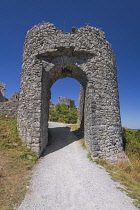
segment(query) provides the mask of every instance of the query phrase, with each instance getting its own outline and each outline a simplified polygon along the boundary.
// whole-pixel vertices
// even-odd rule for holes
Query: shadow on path
[[[47,155],[63,148],[67,146],[75,141],[78,141],[78,139],[74,133],[70,131],[70,128],[68,127],[56,127],[54,128],[49,128],[48,137],[49,139],[49,143],[44,150],[41,156],[42,157],[46,156]]]

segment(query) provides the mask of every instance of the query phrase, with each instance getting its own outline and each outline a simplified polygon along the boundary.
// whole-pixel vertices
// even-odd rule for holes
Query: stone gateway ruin
[[[18,128],[20,136],[26,144],[40,156],[47,144],[48,140],[48,121],[49,111],[50,89],[56,80],[67,77],[75,78],[81,84],[82,94],[80,105],[81,121],[84,125],[84,136],[88,150],[92,153],[94,159],[103,158],[107,160],[116,161],[120,159],[123,155],[122,136],[120,115],[117,78],[116,65],[114,55],[109,43],[106,40],[104,32],[103,32],[96,28],[90,26],[86,26],[78,29],[72,28],[72,33],[64,33],[60,30],[57,30],[53,24],[47,23],[43,23],[37,26],[34,26],[31,30],[27,32],[24,48],[22,70],[20,93],[18,115]]]

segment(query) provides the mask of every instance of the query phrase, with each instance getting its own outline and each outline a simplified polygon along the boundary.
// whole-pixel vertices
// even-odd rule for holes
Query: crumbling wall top
[[[47,52],[56,51],[61,47],[63,47],[67,49],[69,48],[73,48],[76,52],[82,51],[91,52],[99,51],[99,52],[103,51],[100,49],[105,47],[105,46],[110,50],[111,50],[110,45],[106,40],[104,32],[94,27],[90,26],[85,26],[78,29],[73,27],[71,33],[65,33],[64,34],[62,30],[57,30],[56,28],[53,24],[49,23],[45,23],[43,22],[42,24],[36,25],[29,31],[27,33],[24,45],[24,50],[23,61],[29,58],[30,57],[36,56]]]

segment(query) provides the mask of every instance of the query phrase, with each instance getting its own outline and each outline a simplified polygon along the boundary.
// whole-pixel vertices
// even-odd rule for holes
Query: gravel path
[[[91,161],[86,157],[87,151],[82,148],[79,142],[69,128],[65,127],[67,125],[60,123],[49,123],[52,138],[52,142],[50,146],[48,146],[43,158],[40,161],[35,167],[33,171],[33,175],[31,180],[31,184],[27,193],[24,200],[18,210],[136,210],[137,208],[132,204],[132,200],[123,192],[115,187],[121,187],[119,183],[113,181],[105,170]]]

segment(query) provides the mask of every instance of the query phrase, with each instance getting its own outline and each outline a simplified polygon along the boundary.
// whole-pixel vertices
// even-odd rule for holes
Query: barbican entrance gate
[[[82,99],[80,105],[81,122],[84,123],[84,136],[87,147],[95,159],[102,158],[114,161],[119,160],[123,153],[121,125],[119,103],[116,66],[113,52],[108,42],[106,41],[104,33],[98,29],[90,26],[86,26],[79,29],[73,28],[71,33],[64,34],[61,30],[57,30],[53,24],[48,23],[44,23],[38,26],[34,26],[31,30],[27,32],[24,48],[21,82],[18,116],[18,128],[20,136],[26,144],[40,156],[48,142],[48,119],[49,111],[50,89],[55,81],[61,78],[70,77],[74,78],[80,82],[82,89]]]

